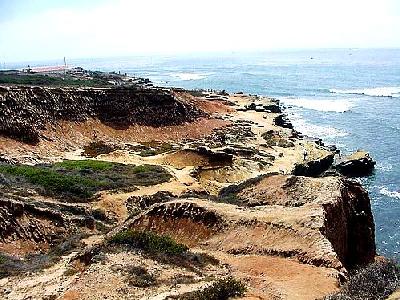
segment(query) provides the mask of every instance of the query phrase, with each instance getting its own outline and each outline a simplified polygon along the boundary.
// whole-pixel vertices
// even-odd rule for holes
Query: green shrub
[[[349,281],[343,286],[339,292],[328,296],[324,300],[381,300],[385,299],[397,289],[400,288],[400,267],[393,261],[379,261],[359,269],[350,274]]]
[[[115,163],[97,160],[66,160],[64,161],[55,163],[54,166],[57,167],[64,168],[68,170],[79,170],[88,169],[96,171],[110,170],[111,169],[115,166]]]
[[[246,291],[246,287],[241,281],[237,280],[232,277],[227,277],[219,280],[214,283],[206,288],[195,291],[186,293],[178,296],[173,296],[166,299],[192,300],[224,300],[228,299],[232,297],[236,297],[243,296]]]
[[[146,147],[146,148],[142,150],[139,154],[140,156],[145,157],[152,156],[168,152],[172,150],[173,150],[173,146],[171,144],[167,143],[163,143],[155,141],[150,142],[144,143],[143,142],[143,146]]]
[[[80,176],[59,173],[53,170],[39,167],[22,165],[0,165],[0,173],[7,174],[19,177],[22,177],[32,184],[41,186],[44,190],[46,194],[56,195],[59,194],[66,194],[81,198],[88,198],[92,197],[95,191],[102,189],[106,187],[106,183],[102,181],[98,181]]]
[[[140,156],[145,157],[154,156],[158,154],[156,150],[150,149],[145,149],[147,150],[142,150],[139,154]]]
[[[116,244],[126,244],[143,250],[149,253],[156,254],[180,255],[188,251],[188,246],[175,242],[171,237],[163,235],[158,235],[152,232],[148,231],[124,230],[116,234],[111,238],[110,242]]]
[[[169,180],[171,176],[165,169],[159,166],[147,165],[142,165],[138,166],[94,160],[67,160],[50,165],[38,165],[34,166],[20,165],[12,165],[0,164],[0,173],[13,178],[12,182],[18,183],[18,187],[29,184],[35,188],[38,193],[52,196],[67,200],[81,200],[86,201],[94,196],[95,193],[101,190],[123,189],[130,188],[129,191],[136,186],[147,186],[161,183]]]

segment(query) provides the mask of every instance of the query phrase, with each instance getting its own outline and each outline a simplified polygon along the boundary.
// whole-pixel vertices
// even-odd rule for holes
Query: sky
[[[204,0],[200,1],[180,0],[6,0],[0,0],[0,63],[48,59],[104,57],[155,54],[174,54],[210,52],[259,51],[274,49],[331,48],[400,48],[400,1],[396,0],[224,0]]]

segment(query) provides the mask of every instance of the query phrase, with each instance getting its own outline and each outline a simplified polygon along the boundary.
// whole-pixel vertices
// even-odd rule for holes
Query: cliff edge
[[[28,296],[34,299],[183,299],[221,284],[234,295],[242,295],[243,299],[318,299],[336,291],[354,267],[372,262],[375,258],[374,224],[368,194],[358,183],[342,176],[326,176],[333,163],[334,152],[319,142],[300,135],[282,115],[278,100],[270,98],[238,94],[140,87],[66,88],[0,86],[0,296],[5,299],[21,299]],[[229,277],[244,283],[245,289]]]

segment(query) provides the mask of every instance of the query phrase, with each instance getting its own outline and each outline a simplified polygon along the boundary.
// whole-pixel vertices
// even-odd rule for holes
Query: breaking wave
[[[395,198],[400,199],[400,192],[398,191],[390,191],[387,187],[383,187],[381,188],[380,188],[379,192],[383,195],[393,198]]]
[[[191,73],[173,73],[175,74],[171,74],[171,76],[183,81],[196,80],[198,80],[206,78],[209,74]]]
[[[399,98],[400,96],[400,87],[377,87],[377,88],[355,89],[329,89],[330,94],[331,93],[340,94],[347,94],[364,95],[374,97],[386,97]]]
[[[354,104],[351,100],[345,99],[328,100],[316,99],[294,98],[281,99],[284,104],[298,107],[302,108],[315,110],[327,112],[335,112],[342,113],[350,110],[354,105]]]
[[[313,124],[309,123],[299,115],[292,113],[289,117],[295,129],[300,132],[308,136],[312,137],[316,137],[329,140],[334,140],[335,138],[347,136],[348,134],[346,131],[335,128],[331,126],[325,126]]]

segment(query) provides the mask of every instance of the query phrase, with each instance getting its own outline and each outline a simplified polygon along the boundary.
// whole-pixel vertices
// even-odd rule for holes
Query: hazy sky
[[[400,47],[400,1],[396,0],[242,0],[205,0],[199,1],[177,0],[59,0],[0,0],[0,62],[25,61],[67,57],[72,58],[98,57],[152,53],[174,53],[257,50],[283,48],[391,47]]]

